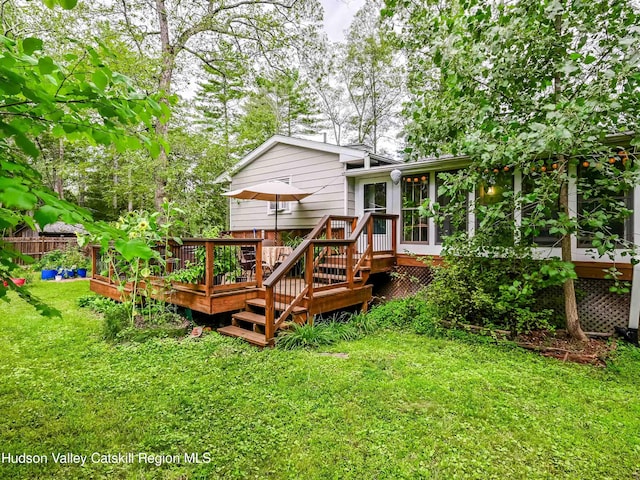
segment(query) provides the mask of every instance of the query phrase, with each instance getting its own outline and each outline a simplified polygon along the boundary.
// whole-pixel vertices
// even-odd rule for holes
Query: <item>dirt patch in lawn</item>
[[[605,339],[596,339],[592,338],[585,342],[581,342],[577,341],[564,332],[551,333],[546,331],[537,331],[527,334],[519,335],[516,339],[516,343],[520,346],[527,349],[538,352],[544,356],[553,357],[565,362],[567,361],[604,366],[608,357],[616,347],[616,342]]]

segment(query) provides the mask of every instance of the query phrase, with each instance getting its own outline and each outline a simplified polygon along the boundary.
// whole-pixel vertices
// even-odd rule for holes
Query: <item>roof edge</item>
[[[396,162],[395,160],[359,149],[306,139],[281,135],[274,135],[259,146],[246,155],[230,169],[219,176],[214,180],[214,184],[219,183],[226,183],[231,181],[232,177],[242,170],[267,151],[278,144],[282,144],[304,148],[353,157],[357,159],[363,159],[369,155],[374,155],[378,158],[389,163]]]

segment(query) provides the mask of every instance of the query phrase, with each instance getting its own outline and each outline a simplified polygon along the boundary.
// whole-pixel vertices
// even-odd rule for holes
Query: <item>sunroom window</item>
[[[633,215],[624,216],[619,214],[620,207],[630,210],[633,208],[633,188],[625,189],[621,181],[617,183],[616,179],[626,167],[629,157],[622,149],[608,158],[582,158],[578,166],[578,208],[579,222],[583,228],[582,234],[578,236],[578,248],[591,248],[595,232],[601,231],[606,236],[618,235],[620,245],[624,240],[631,241],[633,233]],[[601,227],[597,226],[598,218],[603,214],[611,218]]]
[[[463,219],[455,221],[451,216],[446,216],[441,225],[436,225],[436,244],[442,244],[445,237],[454,234],[454,233],[468,230],[468,219],[467,215],[468,211],[468,202],[465,200],[462,213]],[[445,183],[444,175],[449,174],[455,174],[459,172],[459,170],[453,170],[455,171],[439,172],[436,173],[436,192],[440,192],[440,187]],[[437,203],[444,207],[452,201],[451,197],[445,194],[437,195]]]
[[[418,174],[406,175],[402,177],[402,239],[404,243],[428,243],[428,218],[419,214],[419,209],[423,202],[429,198],[429,172]]]

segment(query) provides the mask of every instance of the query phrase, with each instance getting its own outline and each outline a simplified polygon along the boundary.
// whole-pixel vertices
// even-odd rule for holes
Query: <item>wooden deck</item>
[[[263,282],[261,255],[261,239],[185,239],[182,244],[173,246],[171,271],[177,272],[195,264],[199,254],[204,263],[204,274],[195,283],[189,284],[157,278],[151,280],[150,296],[177,305],[210,315],[234,312],[232,325],[219,329],[220,333],[242,338],[255,345],[264,346],[272,344],[278,329],[284,327],[286,320],[302,323],[316,315],[355,306],[366,309],[373,286],[366,284],[370,274],[391,270],[395,264],[396,216],[367,214],[359,223],[356,217],[325,216],[298,248]],[[99,250],[96,246],[93,250],[93,272],[90,284],[91,291],[116,300],[122,300],[122,289],[126,295],[131,292],[131,286],[125,284],[123,289],[114,277],[111,266],[104,264]],[[256,255],[256,263],[253,270],[238,278],[217,275],[216,268],[223,255],[229,262],[244,248],[254,248]],[[378,228],[381,222],[387,222],[386,238],[373,237],[374,219]]]

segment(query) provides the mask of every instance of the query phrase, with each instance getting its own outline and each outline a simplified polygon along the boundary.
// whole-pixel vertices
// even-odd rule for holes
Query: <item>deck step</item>
[[[325,269],[343,270],[347,270],[347,266],[343,264],[343,265],[336,263],[322,263],[317,265],[317,267]]]
[[[242,311],[232,315],[232,318],[239,321],[247,322],[255,324],[264,326],[266,322],[265,316],[257,313],[246,311]]]
[[[342,282],[346,282],[347,280],[347,276],[345,275],[336,274],[322,273],[314,273],[313,277],[317,280],[319,279],[332,281],[334,280]],[[359,277],[354,277],[355,280],[359,279]]]
[[[269,344],[266,339],[265,335],[248,330],[239,327],[233,326],[227,326],[216,329],[220,334],[235,337],[242,338],[248,342],[255,345],[264,347]]]
[[[261,298],[251,299],[245,301],[246,305],[265,309],[266,305],[266,300]],[[284,311],[290,306],[285,303],[275,302],[274,304],[275,310],[280,311]],[[305,307],[297,306],[293,308],[292,313],[297,314],[306,312],[307,310]]]

